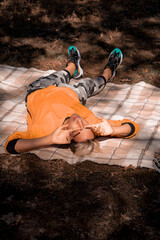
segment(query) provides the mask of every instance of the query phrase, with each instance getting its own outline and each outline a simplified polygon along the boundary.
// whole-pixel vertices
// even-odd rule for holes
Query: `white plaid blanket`
[[[32,151],[42,159],[62,159],[71,164],[75,164],[79,161],[89,160],[97,163],[114,165],[127,166],[132,165],[136,167],[140,166],[141,167],[153,168],[153,164],[154,152],[160,149],[159,141],[160,139],[160,89],[144,82],[141,82],[131,85],[126,84],[122,85],[118,85],[110,82],[100,94],[89,99],[86,106],[96,114],[96,116],[102,116],[108,119],[120,119],[127,118],[137,122],[141,128],[137,135],[130,139],[113,138],[111,139],[100,139],[100,148],[97,152],[95,151],[89,156],[81,158],[74,156],[68,147],[64,146],[45,148],[40,150]],[[28,69],[24,68],[18,68],[0,65],[0,128],[0,153],[4,153],[4,144],[8,136],[15,131],[25,131],[27,127],[26,122],[27,111],[26,110],[24,101],[26,93],[26,86],[41,76],[45,76],[55,71],[51,70],[47,71],[42,71],[32,68]]]

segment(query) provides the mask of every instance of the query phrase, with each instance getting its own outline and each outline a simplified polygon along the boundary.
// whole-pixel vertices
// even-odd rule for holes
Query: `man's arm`
[[[110,135],[114,136],[117,136],[124,137],[130,134],[131,130],[131,126],[130,125],[126,123],[126,124],[119,126],[111,126],[113,130],[112,134]]]
[[[109,135],[113,137],[128,137],[132,136],[135,132],[137,132],[139,128],[137,124],[133,123],[133,122],[126,119],[125,119],[124,123],[123,121],[110,120],[106,120],[106,119],[100,117],[101,122],[100,123],[86,126],[87,128],[91,128],[97,136],[109,136]],[[135,127],[136,125],[136,129]]]
[[[75,130],[69,129],[68,131],[67,126],[69,125],[63,125],[56,129],[53,133],[43,137],[32,139],[18,139],[14,147],[14,148],[17,153],[21,153],[26,152],[40,148],[46,147],[55,144],[68,144],[70,143],[72,139],[72,134],[76,131],[80,129],[73,129]]]
[[[52,144],[51,137],[51,135],[49,135],[44,137],[32,139],[18,139],[18,140],[15,145],[15,151],[18,153],[29,152],[27,151],[35,150],[35,149],[48,146]]]

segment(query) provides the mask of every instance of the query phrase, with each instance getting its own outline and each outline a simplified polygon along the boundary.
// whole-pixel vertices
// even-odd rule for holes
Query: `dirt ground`
[[[32,154],[26,154],[16,157],[0,154],[0,240],[14,239],[19,240],[107,240],[156,240],[160,239],[159,225],[160,221],[160,174],[153,170],[141,168],[122,168],[117,166],[99,165],[88,161],[71,166],[62,160],[44,161]],[[92,1],[86,0],[59,1],[45,0],[0,0],[0,64],[23,67],[33,67],[44,70],[52,69],[59,70],[65,67],[67,49],[70,45],[74,45],[80,49],[82,57],[82,64],[84,71],[84,76],[94,77],[101,73],[107,57],[111,50],[118,46],[122,51],[124,56],[124,60],[113,82],[121,84],[127,83],[131,84],[141,81],[160,87],[159,70],[160,63],[159,58],[160,35],[159,0],[141,0],[137,3],[133,0],[118,0],[112,1],[96,0]],[[156,157],[160,158],[160,154],[158,152]]]

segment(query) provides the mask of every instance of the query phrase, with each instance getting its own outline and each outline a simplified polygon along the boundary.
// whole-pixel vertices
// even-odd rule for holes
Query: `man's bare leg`
[[[69,72],[71,77],[72,77],[76,69],[76,67],[74,63],[68,63],[68,66],[64,69],[67,70]]]
[[[112,70],[111,69],[107,67],[106,70],[105,68],[102,74],[103,78],[104,76],[106,80],[106,83],[112,76]]]
[[[107,67],[106,70],[105,68],[102,74],[103,77],[105,77],[107,83],[108,79],[110,79],[112,75],[112,70],[111,69]],[[74,63],[69,63],[67,67],[64,69],[67,70],[70,74],[72,77],[76,69],[76,67]]]

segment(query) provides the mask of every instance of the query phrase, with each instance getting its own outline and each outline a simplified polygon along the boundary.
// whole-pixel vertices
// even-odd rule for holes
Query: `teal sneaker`
[[[68,67],[68,63],[71,62],[75,64],[76,68],[76,69],[72,77],[74,78],[78,78],[82,77],[83,73],[83,70],[80,65],[81,56],[79,50],[74,46],[70,46],[68,50],[67,61],[66,67],[67,65]]]
[[[112,71],[112,76],[109,80],[113,79],[115,77],[116,73],[116,71],[120,65],[123,59],[123,55],[120,49],[119,48],[115,48],[110,54],[108,58],[108,63],[106,64],[104,69],[106,69],[108,66]]]

